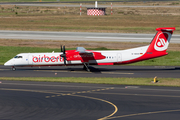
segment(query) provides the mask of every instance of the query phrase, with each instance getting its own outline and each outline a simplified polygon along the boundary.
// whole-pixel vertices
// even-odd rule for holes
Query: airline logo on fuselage
[[[170,33],[166,32],[162,32],[158,34],[156,40],[155,44],[154,45],[154,49],[158,51],[163,51],[167,49],[171,35]]]
[[[80,57],[85,58],[93,57],[93,54],[80,54],[82,55],[78,54],[73,56],[75,58],[82,58]]]
[[[59,55],[57,56],[53,56],[49,57],[51,56],[41,55],[37,55],[39,56],[33,56],[32,59],[33,62],[36,63],[47,62],[45,63],[52,62],[59,62],[57,61],[62,62],[63,62],[63,58]]]

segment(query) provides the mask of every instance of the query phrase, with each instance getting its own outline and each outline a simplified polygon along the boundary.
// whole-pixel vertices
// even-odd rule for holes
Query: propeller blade
[[[65,46],[63,46],[63,54],[65,54]]]
[[[64,58],[65,56],[65,54],[61,54],[60,56]]]
[[[66,65],[66,55],[64,58],[64,65]]]
[[[62,49],[61,51],[63,51],[63,54],[59,55],[64,58],[64,65],[66,65],[66,55],[65,50],[65,46],[63,46],[63,50],[62,47],[61,45],[61,49]]]

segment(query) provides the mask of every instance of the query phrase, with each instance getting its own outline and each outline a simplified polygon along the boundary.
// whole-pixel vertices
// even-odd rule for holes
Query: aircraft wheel
[[[13,66],[12,71],[15,71],[17,69],[14,67]]]

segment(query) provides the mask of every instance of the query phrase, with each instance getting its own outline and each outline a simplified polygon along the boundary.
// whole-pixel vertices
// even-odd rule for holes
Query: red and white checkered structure
[[[92,15],[96,16],[105,15],[105,9],[107,8],[87,8],[87,15]]]

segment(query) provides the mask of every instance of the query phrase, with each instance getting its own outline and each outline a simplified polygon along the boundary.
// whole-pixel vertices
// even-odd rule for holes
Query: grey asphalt
[[[104,118],[100,120],[105,120],[109,119],[116,120],[154,120],[179,120],[180,114],[180,88],[176,87],[161,87],[139,86],[130,86],[112,85],[90,84],[59,83],[41,82],[34,82],[12,81],[6,81],[2,80],[0,84],[0,119],[3,120],[94,120]]]
[[[114,65],[116,66],[90,66],[91,73],[83,70],[83,66],[66,66],[46,67],[18,67],[17,66],[16,71],[12,71],[11,68],[12,67],[5,67],[1,65],[0,68],[0,77],[131,77],[138,78],[136,77],[149,78],[154,78],[155,76],[165,78],[180,78],[180,74],[179,76],[180,70],[180,66],[130,66],[128,65],[120,66]]]
[[[60,32],[42,31],[16,31],[4,30],[0,30],[0,39],[15,39],[34,40],[62,40],[81,41],[96,41],[119,42],[151,42],[155,34],[134,34],[116,33],[99,33],[81,32]],[[171,39],[171,43],[180,43],[180,35],[174,34],[173,34]]]

